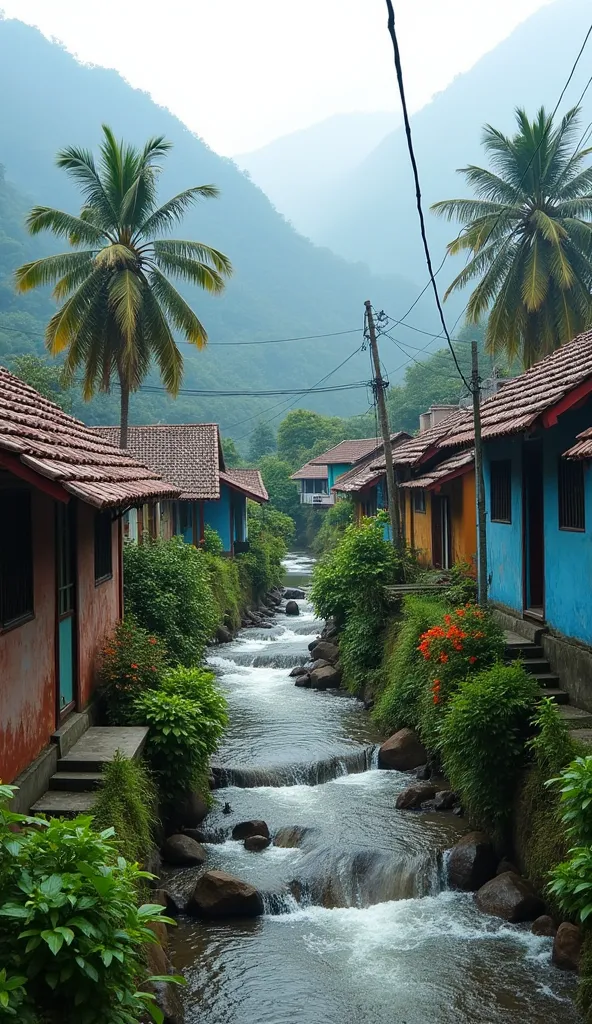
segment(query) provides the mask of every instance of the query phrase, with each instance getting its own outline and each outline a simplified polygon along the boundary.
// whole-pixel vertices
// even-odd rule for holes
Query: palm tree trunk
[[[120,448],[127,449],[129,408],[129,402],[130,392],[129,385],[120,373],[120,388],[121,392],[120,409]]]

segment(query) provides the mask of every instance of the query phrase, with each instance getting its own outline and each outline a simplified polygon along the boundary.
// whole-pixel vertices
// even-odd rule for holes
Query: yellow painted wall
[[[432,527],[431,504],[431,494],[426,491],[426,513],[417,512],[413,508],[413,490],[403,489],[405,497],[405,531],[407,543],[417,551],[420,563],[424,565],[430,565],[432,560]]]
[[[450,501],[452,545],[452,562],[463,561],[474,565],[476,554],[476,516],[475,473],[471,471],[442,486],[439,494],[448,496]],[[417,550],[420,563],[424,565],[431,565],[433,560],[432,541],[432,492],[426,492],[426,513],[420,513],[413,510],[413,490],[405,489],[405,532],[407,543]]]

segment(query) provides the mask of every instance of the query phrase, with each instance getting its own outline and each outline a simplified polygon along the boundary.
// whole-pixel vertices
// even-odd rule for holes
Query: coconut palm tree
[[[476,278],[481,278],[468,300],[467,321],[475,324],[489,312],[485,341],[487,350],[494,355],[503,353],[510,360],[520,357],[525,367],[574,337],[592,322],[592,167],[582,166],[591,148],[582,148],[583,136],[579,137],[579,108],[573,108],[555,126],[552,117],[541,108],[532,123],[522,109],[516,111],[518,130],[511,138],[487,124],[482,140],[493,170],[471,165],[460,170],[478,198],[441,201],[431,208],[438,214],[462,222],[464,230],[447,248],[450,255],[468,251],[469,261],[447,290],[446,297]]]
[[[27,263],[16,271],[16,289],[22,293],[42,285],[55,284],[53,295],[62,304],[46,328],[46,346],[53,356],[66,351],[65,374],[70,379],[79,368],[83,370],[83,395],[88,401],[98,390],[107,391],[115,377],[121,390],[120,445],[126,448],[130,393],[138,389],[154,358],[167,392],[177,395],[183,376],[183,360],[172,332],[177,330],[200,349],[207,343],[206,329],[166,275],[197,285],[214,295],[220,293],[232,268],[226,255],[200,242],[175,240],[165,237],[193,203],[219,195],[213,184],[188,188],[158,207],[157,200],[158,161],[171,147],[163,137],[152,138],[141,149],[117,140],[109,127],[104,126],[98,166],[91,152],[71,146],[57,154],[57,165],[68,173],[81,190],[85,202],[78,217],[49,207],[34,206],[26,221],[32,235],[45,230],[68,240],[73,250]]]

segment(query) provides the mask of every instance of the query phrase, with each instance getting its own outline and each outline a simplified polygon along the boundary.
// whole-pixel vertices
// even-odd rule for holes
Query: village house
[[[291,475],[290,479],[298,483],[299,499],[301,504],[308,504],[317,507],[325,507],[333,505],[336,497],[329,491],[328,482],[328,466],[313,464],[309,462],[300,469]]]
[[[173,499],[179,490],[137,462],[130,454],[117,449],[3,368],[0,370],[0,779],[10,783],[45,751],[49,752],[47,772],[55,771],[57,747],[50,742],[70,714],[86,707],[94,690],[96,649],[123,613],[121,514],[132,506]]]
[[[376,515],[377,511],[387,507],[385,469],[375,469],[375,463],[380,460],[385,447],[374,438],[372,442],[372,448],[366,451],[353,465],[350,469],[338,477],[337,483],[333,484],[333,490],[336,495],[349,498],[354,503],[354,520],[359,523],[362,518]],[[393,452],[410,438],[409,434],[401,431],[391,435],[391,447]]]
[[[231,555],[248,550],[248,520],[247,503],[249,499],[260,504],[269,500],[260,472],[255,469],[226,469],[218,424],[203,424],[173,424],[130,426],[128,430],[128,451],[168,482],[180,493],[178,500],[160,503],[152,512],[149,507],[130,511],[125,526],[127,538],[141,542],[143,535],[168,539],[173,536],[182,536],[185,542],[197,546],[203,543],[206,526],[216,530],[221,539],[224,553]],[[116,443],[119,436],[119,427],[97,427],[97,431],[104,438]]]

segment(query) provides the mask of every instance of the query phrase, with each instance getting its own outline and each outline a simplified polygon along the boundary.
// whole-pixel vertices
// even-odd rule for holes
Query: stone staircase
[[[30,808],[33,815],[44,814],[50,817],[72,818],[92,811],[97,789],[100,785],[103,768],[114,759],[118,751],[128,759],[138,759],[146,743],[148,727],[88,727],[78,738],[72,737],[72,730],[56,738],[60,745],[60,756],[57,763],[57,772],[49,779],[49,790]],[[64,742],[66,734],[75,740],[72,744]]]
[[[543,630],[524,623],[526,636],[510,630],[505,630],[506,644],[506,657],[508,661],[520,659],[526,671],[532,674],[538,680],[541,690],[541,696],[549,698],[557,704],[557,712],[566,723],[573,738],[583,743],[592,745],[592,714],[571,704],[569,694],[561,688],[561,681],[559,675],[553,673],[540,643],[540,636]]]

